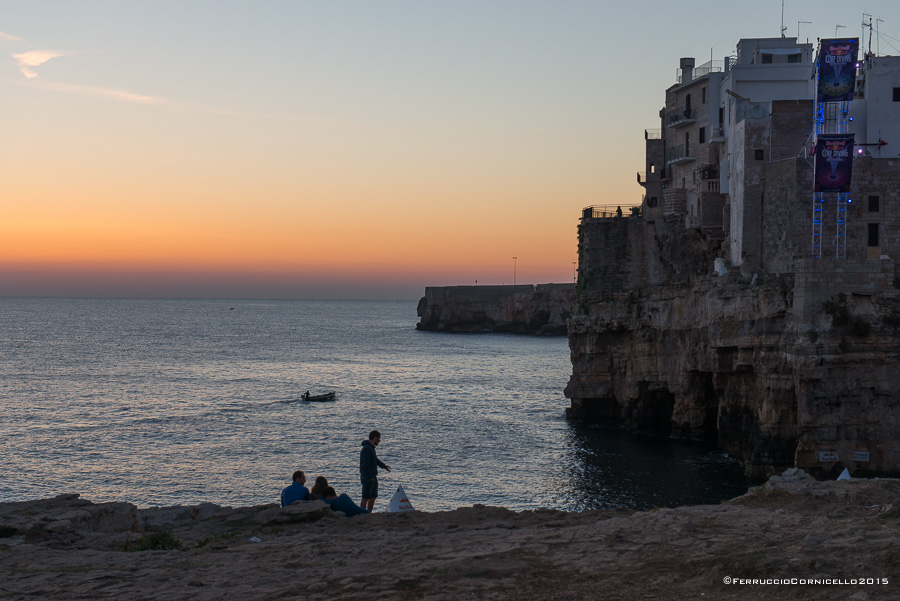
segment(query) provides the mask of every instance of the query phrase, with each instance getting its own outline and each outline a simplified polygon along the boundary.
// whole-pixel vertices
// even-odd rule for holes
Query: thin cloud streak
[[[26,78],[33,79],[38,77],[37,73],[29,67],[36,67],[41,65],[54,58],[68,55],[66,53],[48,50],[36,50],[12,55],[18,65],[20,70]]]
[[[52,91],[64,92],[97,97],[102,97],[120,101],[149,105],[165,106],[167,108],[181,112],[214,114],[228,116],[240,116],[263,117],[267,115],[252,114],[200,105],[189,105],[173,101],[167,98],[140,94],[116,89],[91,86],[86,86],[43,81],[32,84],[36,87]]]
[[[51,82],[39,82],[35,86],[44,89],[112,99],[127,102],[149,105],[164,105],[173,110],[185,112],[210,114],[239,117],[270,117],[285,118],[284,116],[253,114],[210,106],[198,105],[190,105],[172,101],[166,98],[140,94],[118,89]],[[35,50],[12,55],[15,60],[20,71],[26,78],[31,80],[39,78],[38,73],[31,67],[38,67],[55,58],[71,55],[73,53],[48,50]],[[17,41],[22,39],[0,32],[0,40]]]
[[[23,39],[22,38],[8,34],[4,33],[5,32],[0,31],[0,41],[20,41]]]
[[[44,80],[39,82],[18,84],[25,86],[30,86],[51,91],[63,92],[111,99],[121,101],[147,105],[154,105],[181,112],[201,114],[208,114],[237,117],[280,119],[298,119],[296,115],[286,115],[259,113],[252,113],[218,108],[213,106],[194,104],[188,104],[161,97],[139,94],[117,89],[52,82]]]
[[[144,104],[171,104],[170,100],[165,98],[138,94],[126,91],[107,88],[58,83],[51,82],[37,84],[40,88],[56,91],[68,92],[77,94],[110,98],[116,100]]]

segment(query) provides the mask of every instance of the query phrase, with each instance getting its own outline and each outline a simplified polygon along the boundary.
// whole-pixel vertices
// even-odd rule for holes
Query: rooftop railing
[[[725,70],[726,60],[719,60],[717,61],[709,61],[691,70],[691,81],[701,78],[713,72],[724,72]],[[676,69],[676,84],[682,84],[682,69]],[[729,57],[727,60],[729,64],[729,67],[735,64],[737,60],[736,57]]]
[[[615,218],[627,217],[640,215],[640,205],[592,205],[582,209],[582,219]]]

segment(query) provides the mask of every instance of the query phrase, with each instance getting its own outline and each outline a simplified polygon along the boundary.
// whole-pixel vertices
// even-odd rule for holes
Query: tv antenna
[[[880,22],[884,22],[884,20],[876,18],[876,56],[880,54],[880,36],[879,32],[878,25]]]
[[[841,28],[846,28],[846,26],[840,25],[839,24],[835,26],[835,38],[839,37],[838,36],[838,29]]]
[[[781,35],[781,38],[785,38],[785,34],[786,28],[784,25],[784,0],[782,0],[781,7],[781,27],[780,31]]]
[[[798,26],[797,41],[799,44],[800,36],[800,25],[803,24],[812,24],[812,22],[804,21],[799,21],[797,22]]]
[[[863,13],[863,18],[861,36],[861,45],[865,38],[865,31],[868,26],[869,32],[869,36],[868,53],[866,54],[871,54],[871,47],[872,25],[872,15],[867,13]],[[866,23],[865,17],[868,17],[868,23]]]

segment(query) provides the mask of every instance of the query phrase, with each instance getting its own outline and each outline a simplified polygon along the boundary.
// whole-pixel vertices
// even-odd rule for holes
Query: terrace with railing
[[[622,218],[625,217],[640,216],[641,205],[592,205],[582,209],[582,219]]]
[[[711,60],[691,70],[691,81],[701,78],[713,72],[725,72],[726,60],[727,60],[729,68],[737,62],[737,57],[728,57],[728,59],[715,61]],[[676,69],[676,84],[682,84],[682,73],[681,69]]]
[[[689,108],[685,106],[680,106],[672,110],[666,112],[666,125],[670,127],[682,127],[696,122],[696,117],[692,108]]]
[[[676,145],[678,146],[668,147],[666,154],[666,164],[676,164],[696,160],[696,156],[691,154],[690,148],[688,148],[684,145]]]

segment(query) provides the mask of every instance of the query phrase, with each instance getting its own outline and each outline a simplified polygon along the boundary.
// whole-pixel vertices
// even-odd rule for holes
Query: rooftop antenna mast
[[[866,38],[866,27],[870,28],[869,29],[869,50],[868,54],[872,54],[872,16],[868,13],[863,13],[863,20],[862,37],[859,38],[859,44],[861,47],[863,42]],[[870,22],[866,23],[866,17],[869,17],[869,21]]]
[[[812,22],[804,21],[799,21],[797,22],[798,26],[797,40],[798,44],[800,40],[800,25],[803,24],[812,24]]]
[[[835,26],[835,36],[833,37],[837,38],[838,36],[838,29],[841,28],[846,28],[846,26],[840,25],[839,24]]]
[[[876,19],[876,56],[880,54],[880,36],[879,32],[878,25],[881,22],[885,22],[881,19]]]
[[[786,28],[784,25],[784,0],[782,0],[781,7],[781,27],[780,31],[781,35],[781,38],[785,38],[785,34]]]

